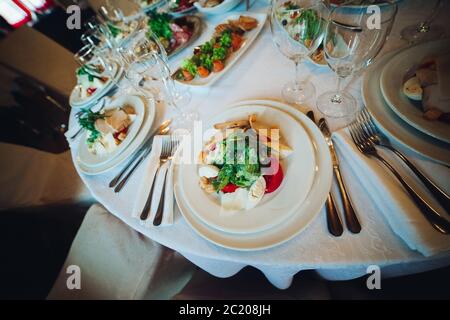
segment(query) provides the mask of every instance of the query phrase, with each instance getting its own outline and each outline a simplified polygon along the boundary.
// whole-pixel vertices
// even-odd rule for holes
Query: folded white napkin
[[[366,192],[373,201],[392,229],[411,249],[416,250],[427,256],[450,250],[450,236],[441,234],[433,228],[422,214],[409,195],[403,188],[397,180],[382,163],[375,159],[367,157],[359,152],[353,142],[346,128],[334,133],[333,138],[342,164],[344,162],[348,167],[355,172],[361,184],[365,188],[361,192]],[[428,161],[427,168],[434,171],[441,170],[445,183],[445,179],[450,177],[450,170],[438,164]],[[435,206],[438,211],[446,218],[450,218],[443,209]],[[390,158],[392,163],[402,161],[394,158]],[[365,208],[354,208],[357,211],[363,212]],[[416,186],[420,189],[419,183],[415,182]],[[407,180],[410,184],[412,179]],[[424,174],[428,173],[424,170]]]
[[[168,161],[159,168],[159,158],[161,151],[161,136],[154,136],[152,151],[144,164],[144,171],[141,177],[141,181],[133,208],[132,213],[132,217],[139,218],[147,200],[152,185],[154,180],[154,184],[153,196],[151,202],[150,211],[147,219],[142,223],[146,226],[152,226],[162,193],[163,181],[165,175],[166,175],[165,196],[162,221],[160,226],[173,225],[173,203],[174,199],[173,194],[173,166],[172,161]]]

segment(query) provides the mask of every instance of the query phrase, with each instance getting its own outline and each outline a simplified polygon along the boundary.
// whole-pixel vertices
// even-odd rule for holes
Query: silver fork
[[[426,202],[421,196],[417,194],[414,190],[389,163],[382,157],[378,153],[373,143],[366,134],[361,124],[357,122],[353,122],[349,127],[350,134],[358,150],[365,155],[374,157],[381,162],[392,172],[414,201],[419,208],[421,212],[433,227],[440,232],[444,234],[450,234],[450,222],[444,218],[428,204]]]
[[[145,221],[148,217],[149,211],[150,213],[151,202],[153,195],[155,184],[158,174],[161,165],[168,161],[173,155],[173,153],[178,145],[178,141],[175,145],[175,139],[171,136],[162,136],[161,148],[161,152],[159,160],[158,168],[155,174],[149,194],[144,207],[140,215],[140,220]],[[164,184],[161,197],[163,203],[164,199],[165,176],[163,185]],[[160,203],[158,207],[158,211],[160,210],[161,202],[160,199]]]
[[[165,190],[167,175],[170,168],[170,162],[172,159],[178,147],[179,143],[179,138],[172,136],[171,137],[171,154],[165,159],[161,160],[162,164],[163,164],[168,161],[169,161],[169,163],[166,167],[164,174],[162,189],[162,191],[160,199],[156,213],[153,221],[153,225],[157,226],[161,224],[162,220],[163,213],[165,200]]]
[[[450,213],[450,196],[448,195],[426,176],[412,163],[399,151],[393,147],[388,139],[384,135],[380,133],[378,129],[374,123],[372,118],[368,111],[364,108],[358,115],[356,119],[360,125],[361,125],[371,141],[376,145],[384,147],[390,150],[400,158],[416,175],[425,186],[429,190],[442,206],[449,215]]]

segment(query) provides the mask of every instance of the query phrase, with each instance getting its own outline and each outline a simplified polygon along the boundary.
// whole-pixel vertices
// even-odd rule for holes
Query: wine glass
[[[102,21],[104,23],[108,23],[117,24],[123,21],[124,20],[124,16],[121,10],[115,7],[108,1],[107,1],[105,5],[100,6],[98,11],[99,17]]]
[[[401,37],[411,43],[422,41],[428,41],[437,39],[441,37],[445,32],[442,26],[438,25],[431,24],[433,20],[438,14],[443,3],[443,1],[439,0],[435,0],[431,13],[427,17],[427,18],[418,24],[408,26],[401,31]],[[423,4],[423,1],[420,2]]]
[[[82,66],[88,64],[95,56],[95,47],[89,44],[85,44],[79,51],[74,54],[74,58],[79,65]]]
[[[160,43],[156,37],[153,37],[148,33],[152,31],[145,29],[139,29],[134,32],[119,46],[118,51],[123,60],[125,64],[129,64],[141,56],[146,54],[152,52],[159,54],[164,61],[167,62],[167,55],[163,47]]]
[[[270,17],[270,24],[273,40],[276,45],[281,52],[295,63],[295,76],[294,80],[287,83],[282,90],[282,95],[284,99],[291,103],[298,104],[304,103],[315,95],[315,89],[312,83],[300,79],[300,74],[299,67],[306,57],[315,51],[319,46],[322,41],[324,35],[327,22],[326,20],[329,12],[326,6],[321,1],[307,0],[273,0]]]
[[[355,98],[349,93],[342,90],[342,83],[344,79],[364,68],[370,64],[381,49],[391,29],[397,10],[396,4],[388,2],[380,7],[380,14],[379,25],[374,24],[374,13],[363,6],[354,8],[350,12],[343,6],[336,7],[332,10],[327,28],[323,46],[325,59],[330,67],[338,76],[337,90],[325,92],[317,98],[317,107],[321,113],[330,118],[345,118],[350,119],[358,110]]]
[[[126,76],[136,90],[144,94],[149,100],[164,100],[176,111],[176,116],[174,117],[173,126],[181,128],[189,128],[192,124],[192,122],[198,118],[198,114],[195,112],[187,112],[180,107],[182,104],[176,98],[174,94],[176,91],[174,87],[174,80],[172,79],[170,71],[166,63],[161,56],[161,55],[153,51],[147,53],[135,55],[126,73]]]

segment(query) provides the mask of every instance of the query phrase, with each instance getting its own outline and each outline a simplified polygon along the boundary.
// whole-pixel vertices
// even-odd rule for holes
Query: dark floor
[[[50,290],[64,262],[72,242],[88,208],[82,205],[56,205],[48,207],[39,207],[31,209],[22,209],[0,210],[0,299],[44,299]]]
[[[63,264],[71,244],[87,210],[84,206],[63,205],[41,208],[0,211],[0,251],[1,255],[0,272],[0,299],[45,299]],[[214,277],[199,269],[186,287],[175,299],[195,298],[200,299],[450,299],[450,267],[414,275],[390,279],[382,279],[382,290],[367,290],[365,277],[349,281],[325,281],[313,271],[304,271],[297,274],[290,288],[286,290],[279,290],[272,286],[261,272],[248,266],[234,277],[223,279]]]

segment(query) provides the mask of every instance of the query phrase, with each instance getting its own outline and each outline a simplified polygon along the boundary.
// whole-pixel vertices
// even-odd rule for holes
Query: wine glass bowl
[[[283,0],[273,0],[270,16],[270,24],[273,40],[280,52],[295,63],[295,76],[294,81],[289,82],[283,87],[282,92],[283,98],[291,103],[297,104],[301,104],[307,101],[315,95],[315,88],[311,83],[304,80],[300,80],[299,73],[299,67],[306,57],[313,53],[318,48],[322,41],[327,23],[328,10],[324,4],[320,1],[306,0],[293,0],[289,1]]]
[[[342,90],[342,81],[355,73],[368,66],[372,62],[383,46],[390,31],[397,11],[397,6],[392,3],[388,3],[380,7],[379,24],[373,22],[373,12],[364,7],[353,9],[350,14],[345,7],[335,7],[331,12],[323,43],[324,56],[330,68],[337,74],[338,80],[337,90],[325,92],[317,98],[317,106],[320,112],[329,118],[346,118],[350,121],[356,113],[358,109],[357,102],[351,94]]]

